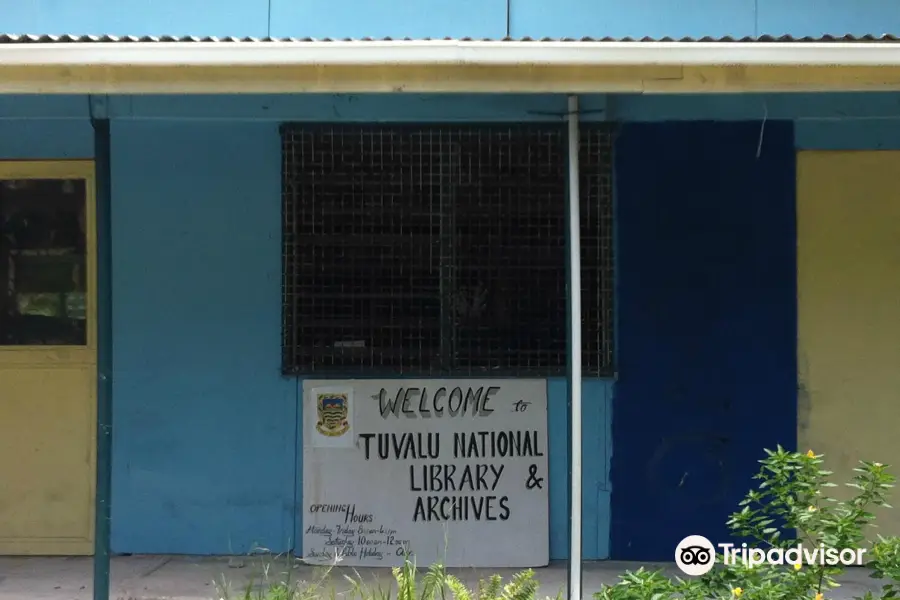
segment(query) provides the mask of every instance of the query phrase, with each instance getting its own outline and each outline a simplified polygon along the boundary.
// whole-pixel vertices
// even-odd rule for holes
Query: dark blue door
[[[792,449],[796,443],[796,299],[795,156],[791,123],[766,122],[760,146],[761,123],[694,122],[627,125],[623,128],[616,147],[617,228],[618,378],[613,404],[613,451],[611,467],[611,559],[672,561],[676,544],[689,534],[704,535],[717,544],[727,538],[726,518],[751,486],[764,448],[781,444]]]

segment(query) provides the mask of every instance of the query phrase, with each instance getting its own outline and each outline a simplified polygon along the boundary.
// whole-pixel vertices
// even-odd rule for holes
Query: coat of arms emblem
[[[318,421],[315,429],[321,434],[328,437],[339,437],[346,433],[350,427],[348,416],[349,412],[349,403],[347,393],[317,393],[317,405]]]

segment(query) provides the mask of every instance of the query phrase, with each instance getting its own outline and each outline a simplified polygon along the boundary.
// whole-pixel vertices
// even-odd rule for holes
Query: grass
[[[392,581],[387,583],[374,577],[369,583],[358,571],[336,577],[335,569],[342,560],[338,554],[329,566],[316,569],[308,580],[297,577],[297,567],[304,563],[301,559],[283,555],[261,558],[261,574],[236,591],[225,578],[215,583],[219,600],[536,600],[539,583],[530,569],[517,573],[505,583],[500,575],[493,575],[480,581],[474,589],[466,586],[458,577],[448,573],[441,563],[435,563],[423,570],[418,569],[413,559],[407,557],[402,566],[391,569]],[[562,600],[561,590],[554,600]],[[336,583],[343,583],[340,592]]]

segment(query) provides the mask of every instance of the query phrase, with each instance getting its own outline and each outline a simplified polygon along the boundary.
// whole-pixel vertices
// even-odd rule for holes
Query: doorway
[[[44,162],[0,161],[0,482],[0,555],[88,555],[93,551],[93,506],[95,482],[95,426],[97,341],[95,321],[96,307],[94,168],[93,161],[62,161]]]

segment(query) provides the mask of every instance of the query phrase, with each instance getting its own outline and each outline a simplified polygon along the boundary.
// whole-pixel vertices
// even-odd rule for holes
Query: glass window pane
[[[87,341],[86,326],[86,292],[87,288],[86,235],[85,231],[86,185],[84,180],[37,179],[16,180],[0,180],[0,345],[85,345]]]

